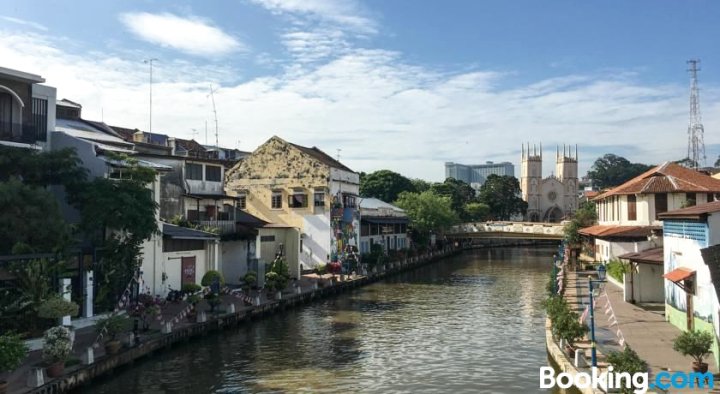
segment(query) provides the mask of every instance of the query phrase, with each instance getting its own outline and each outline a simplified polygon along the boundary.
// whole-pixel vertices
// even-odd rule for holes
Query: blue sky
[[[148,68],[141,60],[156,57],[152,130],[204,142],[205,121],[213,122],[207,93],[211,84],[217,89],[219,140],[225,145],[251,151],[274,134],[300,144],[315,145],[334,155],[341,148],[341,159],[358,172],[389,168],[409,176],[435,180],[443,179],[443,162],[481,163],[487,160],[508,160],[518,165],[521,141],[542,142],[549,158],[556,144],[579,144],[582,174],[602,153],[618,153],[633,161],[655,163],[684,157],[687,143],[688,78],[685,61],[694,57],[702,58],[701,100],[709,165],[720,154],[720,94],[718,50],[720,2],[708,1],[541,1],[294,0],[176,1],[27,1],[3,0],[0,9],[0,65],[40,74],[65,97],[84,104],[84,118],[103,119],[109,124],[144,129],[148,127]],[[549,174],[555,166],[548,161],[543,168]]]

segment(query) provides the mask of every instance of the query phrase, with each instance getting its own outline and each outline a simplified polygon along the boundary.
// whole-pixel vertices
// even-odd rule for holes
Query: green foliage
[[[41,334],[40,330],[49,326],[49,322],[38,317],[38,310],[43,302],[56,294],[52,285],[52,278],[60,276],[63,268],[62,264],[53,262],[46,259],[37,259],[17,261],[11,264],[9,270],[15,279],[15,287],[7,290],[7,294],[0,298],[0,313],[3,317],[1,329],[12,329],[20,331],[28,331],[32,334]]]
[[[387,262],[388,258],[385,254],[383,247],[379,244],[373,244],[370,249],[370,253],[363,254],[361,257],[361,261],[365,262],[368,266],[368,267],[372,268],[376,266],[381,265]]]
[[[327,267],[326,264],[317,264],[319,265],[315,266],[315,270],[318,275],[324,275],[326,272]]]
[[[414,229],[422,233],[428,233],[431,231],[441,232],[459,221],[457,214],[453,211],[450,198],[441,196],[431,190],[421,193],[401,193],[396,203],[396,205],[405,210],[408,216],[411,220],[411,224]]]
[[[588,177],[591,178],[595,186],[602,189],[620,185],[633,178],[652,168],[654,166],[637,163],[630,163],[626,158],[612,154],[606,154],[596,160],[588,173]]]
[[[463,219],[469,221],[482,221],[486,220],[490,215],[490,208],[487,204],[476,202],[470,202],[465,205],[463,209]]]
[[[60,150],[35,152],[20,148],[0,146],[0,182],[6,182],[12,179],[21,179],[24,184],[40,187],[52,185],[60,185],[70,188],[74,188],[82,184],[87,179],[87,170],[82,167],[82,163],[75,153],[74,149],[68,148]]]
[[[451,202],[451,209],[459,216],[461,220],[467,220],[463,217],[465,213],[464,209],[466,205],[472,202],[476,202],[476,195],[475,191],[468,183],[452,178],[448,178],[442,183],[436,183],[431,186],[430,190],[434,192],[435,194],[449,198]]]
[[[53,296],[43,302],[38,309],[38,316],[42,318],[53,319],[58,319],[67,316],[77,316],[79,307],[76,303],[67,300],[59,296]]]
[[[411,179],[411,181],[415,189],[415,192],[420,193],[424,192],[425,191],[430,190],[431,186],[431,183],[421,179]]]
[[[363,176],[360,185],[360,195],[363,197],[374,197],[386,202],[394,202],[398,197],[401,192],[416,192],[415,186],[411,180],[399,174],[389,170],[380,170]]]
[[[588,327],[579,322],[579,315],[570,309],[566,301],[562,296],[552,295],[545,300],[543,305],[549,318],[551,321],[553,334],[558,338],[562,339],[571,346],[576,340],[581,339],[588,330]]]
[[[572,247],[581,245],[582,241],[582,237],[579,233],[580,229],[591,226],[596,223],[597,217],[596,206],[594,202],[588,201],[580,204],[577,210],[574,212],[573,217],[565,226],[563,230],[564,232],[564,239],[566,243]]]
[[[521,190],[517,178],[510,176],[499,176],[495,174],[491,174],[487,178],[485,182],[481,187],[479,193],[479,201],[489,206],[490,210],[490,216],[496,220],[510,220],[513,215],[525,215],[527,208],[527,202],[523,201],[521,197]]]
[[[11,372],[20,366],[27,355],[28,349],[19,335],[15,334],[7,333],[0,336],[0,373],[5,372]]]
[[[608,354],[607,359],[608,363],[614,367],[614,373],[617,374],[625,372],[630,374],[631,376],[636,373],[645,372],[649,371],[647,363],[640,358],[635,351],[628,346],[627,345],[623,351],[612,351]],[[635,389],[639,389],[641,387],[635,387],[627,388],[623,387],[620,391],[621,393],[626,394],[634,393]]]
[[[47,190],[39,186],[29,185],[14,179],[4,182],[0,182],[0,204],[3,208],[0,212],[0,220],[3,224],[0,228],[0,255],[40,253],[48,253],[58,251],[67,245],[70,239],[71,228],[65,221],[60,211],[55,197]]]
[[[673,349],[685,356],[690,356],[696,363],[702,363],[704,358],[710,354],[713,343],[713,336],[710,332],[704,331],[695,330],[684,332],[674,339],[673,344]]]
[[[265,287],[268,288],[273,289],[277,291],[281,291],[286,288],[289,281],[289,268],[284,258],[276,258],[272,264],[269,271],[265,276]]]
[[[582,228],[578,222],[573,219],[565,224],[563,229],[564,235],[564,242],[571,246],[579,245],[583,239],[578,231]]]
[[[52,363],[59,362],[64,362],[70,355],[72,348],[70,329],[62,326],[56,326],[46,331],[44,336],[43,353],[43,359],[48,362]]]
[[[181,290],[183,293],[188,294],[192,294],[197,292],[201,290],[203,288],[199,285],[194,283],[187,283],[182,285]]]
[[[629,272],[629,267],[621,261],[617,259],[611,259],[606,265],[607,274],[615,279],[621,283],[625,282],[622,275]]]
[[[249,271],[244,275],[243,280],[248,286],[252,286],[253,287],[257,285],[257,272],[253,271]]]
[[[217,277],[220,287],[224,286],[225,282],[222,273],[219,272],[214,270],[208,270],[203,276],[201,280],[202,287],[203,286],[211,286]]]
[[[103,333],[103,332],[109,336],[110,340],[117,340],[117,335],[130,330],[131,325],[131,321],[126,316],[122,315],[113,314],[106,318],[98,320],[95,326],[97,333]]]

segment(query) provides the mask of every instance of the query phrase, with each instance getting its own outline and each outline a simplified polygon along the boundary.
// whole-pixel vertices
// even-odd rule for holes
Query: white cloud
[[[413,177],[437,180],[444,178],[444,161],[475,163],[489,160],[518,162],[521,141],[542,142],[549,158],[554,144],[579,144],[582,172],[602,153],[619,153],[634,162],[656,163],[681,158],[686,153],[687,88],[682,75],[676,85],[654,85],[639,82],[639,77],[625,76],[618,78],[616,72],[561,76],[503,89],[504,82],[512,82],[513,73],[481,70],[446,73],[407,63],[398,52],[347,47],[341,56],[237,83],[231,78],[232,69],[167,60],[159,64],[154,88],[153,131],[189,138],[192,129],[204,130],[205,121],[212,120],[210,103],[206,97],[210,80],[215,81],[221,144],[251,151],[274,134],[296,143],[317,146],[331,154],[341,147],[343,161],[358,172],[388,168]],[[115,53],[82,51],[72,52],[54,38],[0,30],[0,56],[5,66],[43,75],[50,85],[58,87],[58,96],[83,103],[84,118],[99,119],[102,110],[107,124],[146,129],[148,122],[147,67]],[[720,148],[720,134],[710,131],[720,129],[720,93],[715,86],[703,86],[702,104],[708,161],[712,163]],[[545,162],[546,174],[553,170],[553,162]],[[205,142],[203,132],[197,139]]]
[[[153,14],[142,12],[136,13],[126,13],[119,15],[120,21],[136,36],[151,43],[175,49],[189,54],[203,56],[222,56],[237,51],[247,50],[245,46],[239,40],[207,22],[196,17],[185,18],[175,15],[166,13],[160,14]]]
[[[8,16],[6,16],[0,15],[0,20],[2,20],[6,21],[25,26],[28,26],[35,29],[43,31],[47,31],[48,29],[47,27],[39,23],[34,22],[21,19]]]
[[[377,33],[377,26],[374,20],[364,15],[368,13],[360,6],[356,0],[249,0],[252,2],[262,6],[272,12],[279,14],[285,13],[309,17],[322,22],[328,22],[345,29],[349,29],[358,33],[369,34],[373,34]]]

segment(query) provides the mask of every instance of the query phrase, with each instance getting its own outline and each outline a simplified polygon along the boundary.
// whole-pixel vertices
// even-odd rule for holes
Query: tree
[[[720,154],[714,164],[714,167],[718,168],[719,166],[720,168]]]
[[[431,184],[431,183],[426,181],[422,179],[411,179],[412,184],[413,183],[415,190],[417,193],[421,193],[430,189],[432,185]]]
[[[623,157],[612,154],[606,154],[596,160],[587,175],[593,180],[594,185],[602,189],[617,186],[635,177],[652,168],[654,166],[637,163],[632,163]]]
[[[436,183],[431,186],[430,190],[439,195],[448,197],[451,200],[452,208],[455,212],[462,220],[467,220],[464,216],[464,209],[466,204],[477,201],[475,191],[468,183],[452,178],[448,178],[442,183]]]
[[[422,193],[411,193],[407,192],[401,193],[396,203],[401,208],[405,210],[411,221],[412,228],[418,233],[415,241],[421,243],[426,240],[431,231],[441,232],[458,222],[458,217],[451,207],[451,202],[450,198],[438,195],[430,190]]]
[[[490,208],[487,204],[476,202],[473,202],[466,204],[463,210],[463,220],[472,221],[481,221],[486,220],[489,216],[490,212]]]
[[[692,168],[694,169],[699,167],[699,163],[687,157],[684,158],[679,160],[674,161],[674,163],[683,166],[687,168]]]
[[[393,202],[397,200],[399,194],[403,192],[416,192],[415,186],[411,180],[399,174],[389,170],[379,170],[361,177],[360,190],[361,197],[374,197],[386,202]]]
[[[479,201],[489,206],[490,210],[490,216],[496,220],[510,220],[513,215],[524,215],[527,210],[527,202],[523,201],[521,197],[521,190],[517,178],[512,176],[491,174],[487,178],[485,182],[481,187],[479,193]]]

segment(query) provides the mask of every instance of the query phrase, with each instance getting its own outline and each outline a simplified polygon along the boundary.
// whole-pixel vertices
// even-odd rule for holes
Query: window
[[[667,194],[663,193],[659,193],[661,194],[655,194],[655,212],[656,216],[667,211]]]
[[[356,200],[354,195],[351,195],[343,194],[343,207],[348,208],[352,208],[356,207]]]
[[[191,180],[202,180],[203,176],[202,171],[203,169],[201,164],[186,163],[185,167],[186,179]]]
[[[32,124],[35,129],[35,134],[36,140],[43,141],[47,140],[47,126],[48,104],[46,99],[32,98]]]
[[[291,208],[303,208],[307,207],[307,195],[305,194],[293,194],[289,196],[288,197],[288,206]]]
[[[272,193],[271,202],[271,208],[274,209],[282,209],[282,192],[274,192]]]
[[[637,220],[637,211],[636,196],[634,195],[629,195],[627,196],[628,208],[628,219],[629,221],[633,221]]]
[[[318,192],[314,193],[314,206],[317,207],[324,207],[325,205],[325,193],[323,192]]]
[[[273,235],[269,235],[265,236],[261,236],[260,239],[261,242],[274,242],[275,240],[275,236]]]
[[[163,238],[163,252],[176,252],[183,251],[200,250],[204,250],[205,246],[205,242],[201,240],[177,239],[167,238]]]
[[[208,181],[219,182],[222,180],[221,173],[221,167],[219,166],[206,165],[205,168],[205,180]]]
[[[362,223],[361,226],[361,236],[368,236],[370,232],[368,223]]]
[[[245,210],[246,208],[247,196],[245,195],[239,195],[238,198],[238,208],[242,210]]]
[[[686,199],[685,206],[687,207],[691,206],[695,206],[697,200],[696,193],[686,193]]]

